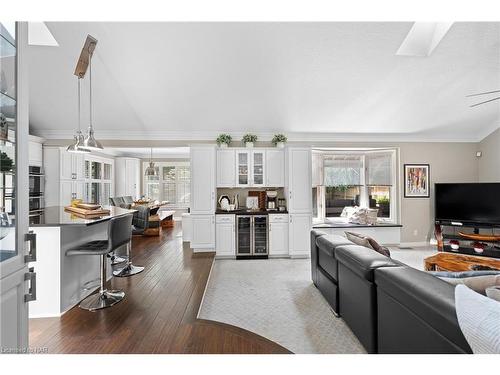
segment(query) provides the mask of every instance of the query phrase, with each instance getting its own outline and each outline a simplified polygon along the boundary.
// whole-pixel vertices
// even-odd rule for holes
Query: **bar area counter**
[[[66,250],[90,241],[107,239],[108,222],[114,217],[126,215],[131,215],[136,211],[112,206],[102,206],[111,212],[107,215],[95,218],[83,218],[65,210],[62,206],[53,206],[44,208],[44,214],[38,223],[30,225],[30,230],[37,234],[37,260],[29,265],[34,268],[37,275],[37,300],[30,303],[29,316],[31,318],[60,316],[97,289],[100,272],[99,267],[99,257],[92,255],[66,256]],[[108,275],[112,275],[110,263],[108,263]]]

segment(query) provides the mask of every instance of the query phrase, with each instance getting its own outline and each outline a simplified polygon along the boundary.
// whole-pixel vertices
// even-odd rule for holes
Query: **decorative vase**
[[[219,148],[228,148],[228,144],[226,143],[221,143],[219,146]]]
[[[246,142],[245,145],[247,148],[252,148],[254,147],[254,143],[252,142]]]
[[[277,148],[283,148],[285,147],[285,143],[283,142],[277,142],[276,145]]]

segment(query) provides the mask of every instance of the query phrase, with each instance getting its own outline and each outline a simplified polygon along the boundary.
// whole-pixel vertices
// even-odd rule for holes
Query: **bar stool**
[[[107,254],[130,242],[131,236],[131,229],[132,215],[128,215],[113,218],[109,221],[108,228],[108,240],[98,240],[89,242],[67,250],[66,256],[88,255],[100,255],[100,288],[98,292],[91,295],[81,301],[79,307],[86,310],[93,311],[109,307],[121,301],[125,295],[124,291],[116,290],[106,290],[107,276]]]
[[[150,209],[146,206],[140,205],[134,208],[138,211],[134,214],[131,228],[132,234],[136,235],[139,234],[144,234],[144,232],[148,226]],[[126,277],[134,275],[139,273],[143,271],[144,267],[140,266],[136,266],[132,264],[131,257],[131,241],[127,245],[127,251],[128,261],[126,266],[113,272],[113,275],[119,277]]]

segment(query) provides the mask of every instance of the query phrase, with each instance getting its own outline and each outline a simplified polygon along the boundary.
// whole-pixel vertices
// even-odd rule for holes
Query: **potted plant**
[[[248,133],[243,136],[242,141],[245,145],[246,147],[251,148],[255,145],[254,144],[257,140],[257,136],[253,134]]]
[[[14,165],[13,161],[5,152],[1,152],[0,155],[0,161],[1,169],[0,167],[1,172],[10,172],[12,169]]]
[[[228,147],[232,140],[232,139],[231,135],[227,134],[221,134],[217,137],[216,141],[219,147],[223,148],[227,148]]]
[[[276,134],[272,139],[272,143],[278,148],[284,148],[284,145],[287,141],[287,137],[283,134]]]

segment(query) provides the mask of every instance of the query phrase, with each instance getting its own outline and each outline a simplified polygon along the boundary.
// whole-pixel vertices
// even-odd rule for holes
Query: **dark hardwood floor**
[[[213,253],[195,254],[188,248],[183,248],[180,226],[177,222],[175,227],[163,229],[163,237],[133,237],[133,263],[147,267],[142,273],[128,278],[113,278],[107,287],[125,291],[126,295],[125,299],[117,305],[93,313],[75,307],[59,318],[30,319],[30,347],[47,347],[49,353],[290,353],[286,349],[275,343],[251,332],[232,326],[212,321],[200,320],[196,318],[214,257]]]

